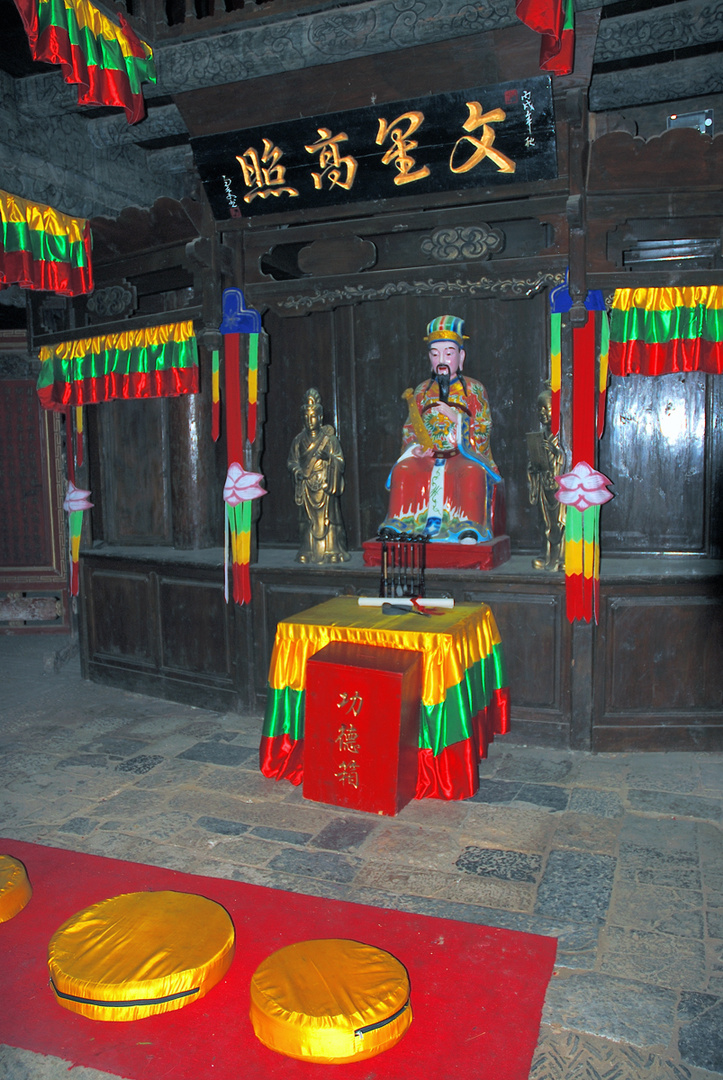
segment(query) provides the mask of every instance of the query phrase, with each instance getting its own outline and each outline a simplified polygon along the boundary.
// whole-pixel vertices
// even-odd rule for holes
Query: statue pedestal
[[[507,534],[494,537],[491,541],[477,544],[469,544],[430,542],[425,545],[425,569],[444,568],[453,568],[489,570],[508,561],[511,555],[510,538]],[[365,566],[381,566],[382,556],[382,543],[378,540],[363,541],[363,555]]]

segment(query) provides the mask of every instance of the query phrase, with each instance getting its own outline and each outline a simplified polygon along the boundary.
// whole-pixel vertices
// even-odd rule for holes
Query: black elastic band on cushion
[[[161,1004],[199,993],[199,987],[162,997],[147,999],[139,999],[120,1001],[98,1000],[71,995],[58,990],[51,978],[51,986],[58,997],[71,1001],[83,1004],[112,1008],[119,1007],[128,1007]]]
[[[410,999],[407,999],[404,1005],[393,1014],[387,1018],[378,1022],[359,1028],[354,1031],[354,1035],[360,1037],[367,1033],[384,1027],[391,1023],[403,1014],[410,1004]]]

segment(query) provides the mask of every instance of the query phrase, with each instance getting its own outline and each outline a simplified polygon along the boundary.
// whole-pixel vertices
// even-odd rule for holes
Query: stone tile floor
[[[261,719],[209,712],[83,682],[70,638],[0,635],[0,832],[3,836],[322,896],[555,936],[559,943],[556,969],[548,991],[530,1080],[712,1080],[723,1075],[723,782],[721,755],[637,753],[595,755],[515,745],[513,734],[497,740],[482,767],[480,790],[473,800],[460,803],[414,802],[390,820],[303,801],[300,789],[261,777],[256,759]],[[6,1080],[56,1080],[67,1073],[68,1062],[0,1046],[0,1076]],[[99,1080],[107,1074],[78,1067],[75,1080]]]

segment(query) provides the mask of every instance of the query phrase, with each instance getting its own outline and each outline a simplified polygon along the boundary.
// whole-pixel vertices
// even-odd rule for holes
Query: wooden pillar
[[[169,419],[171,454],[171,495],[173,544],[176,549],[192,550],[218,546],[223,543],[223,520],[214,521],[213,507],[217,497],[216,486],[214,445],[211,438],[210,378],[206,378],[209,385],[201,394],[180,396],[169,400]],[[200,347],[202,378],[210,369],[210,360]]]

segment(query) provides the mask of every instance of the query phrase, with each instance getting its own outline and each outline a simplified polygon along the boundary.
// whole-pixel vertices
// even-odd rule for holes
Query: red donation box
[[[422,664],[419,652],[339,642],[333,642],[314,654],[307,663],[306,680],[303,795],[309,800],[386,815],[394,815],[414,797],[417,778]]]

